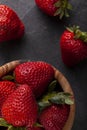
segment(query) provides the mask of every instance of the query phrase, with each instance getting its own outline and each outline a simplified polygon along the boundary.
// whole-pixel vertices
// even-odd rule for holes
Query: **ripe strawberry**
[[[35,1],[37,5],[42,11],[51,16],[59,16],[61,18],[65,15],[67,18],[69,15],[67,10],[69,10],[73,7],[68,3],[68,0],[35,0]]]
[[[57,105],[52,105],[48,107],[43,110],[40,116],[40,122],[44,127],[46,130],[62,130],[64,126],[66,121],[67,121],[70,109],[69,105],[63,104],[59,104]]]
[[[14,12],[11,8],[6,5],[0,5],[0,42],[3,42],[16,39],[19,39],[23,36],[24,32],[24,26],[22,22],[17,15],[16,12]]]
[[[10,81],[0,81],[0,117],[1,115],[1,109],[3,104],[10,94],[13,93],[16,88],[16,87],[15,83],[14,83]]]
[[[87,32],[83,32],[78,28],[80,27],[74,27],[76,26],[69,28],[66,29],[68,30],[65,30],[61,37],[60,41],[60,45],[61,49],[62,59],[65,65],[69,66],[73,66],[83,60],[87,58]]]
[[[53,67],[49,64],[45,62],[41,61],[33,61],[31,62],[26,62],[21,64],[16,67],[14,71],[15,77],[15,79],[18,83],[23,84],[25,83],[29,85],[32,89],[32,90],[36,97],[38,97],[43,94],[47,87],[49,83],[53,80],[54,76],[54,71]]]
[[[25,84],[24,85],[20,85],[8,98],[4,103],[2,107],[2,117],[10,124],[14,126],[18,126],[16,127],[20,126],[20,127],[24,126],[28,126],[32,127],[32,125],[36,122],[37,118],[37,114],[38,108],[36,101],[32,92],[29,86]]]

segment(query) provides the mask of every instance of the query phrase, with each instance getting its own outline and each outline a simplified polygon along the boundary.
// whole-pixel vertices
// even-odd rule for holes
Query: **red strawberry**
[[[72,96],[71,94],[66,92],[61,92],[54,91],[46,93],[46,95],[44,95],[38,102],[40,115],[39,113],[39,123],[45,128],[43,129],[50,130],[62,130],[69,116],[70,110],[70,104],[71,106],[74,102],[73,98],[72,100]],[[53,84],[52,86],[54,86]]]
[[[4,102],[8,97],[11,93],[13,93],[16,88],[16,87],[15,83],[14,83],[10,81],[0,81],[0,117],[1,115],[1,109]]]
[[[0,42],[3,42],[16,39],[19,39],[23,36],[24,32],[24,26],[22,22],[17,15],[16,12],[14,12],[11,8],[6,5],[0,5]]]
[[[10,124],[14,126],[28,126],[32,127],[32,125],[36,122],[37,118],[37,114],[38,108],[36,101],[32,92],[29,86],[25,84],[20,86],[8,97],[8,98],[4,103],[2,107],[2,117]]]
[[[62,130],[64,126],[66,121],[67,121],[70,109],[69,105],[61,104],[59,105],[52,105],[48,107],[43,110],[40,116],[40,122],[44,127],[46,130]]]
[[[43,94],[49,83],[53,80],[54,76],[54,71],[53,67],[49,64],[45,62],[39,61],[34,61],[30,62],[26,62],[19,65],[15,68],[14,72],[16,81],[21,84],[27,83],[32,89],[32,90],[34,93],[36,97],[38,97]]]
[[[61,49],[62,59],[65,65],[69,66],[73,66],[83,60],[87,58],[87,32],[83,32],[77,27],[72,27],[72,28],[65,30],[61,37],[60,41],[60,45]]]
[[[69,15],[67,10],[72,8],[70,4],[69,5],[68,0],[35,0],[35,1],[37,5],[42,11],[51,16],[58,16],[58,14],[61,19],[65,14],[66,17],[70,16]]]

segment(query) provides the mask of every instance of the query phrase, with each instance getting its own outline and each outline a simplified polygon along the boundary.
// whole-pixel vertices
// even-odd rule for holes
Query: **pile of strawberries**
[[[68,118],[70,110],[70,105],[74,103],[73,102],[71,98],[72,95],[70,93],[66,93],[59,89],[58,82],[55,78],[54,75],[55,72],[53,67],[49,64],[45,62],[39,61],[31,61],[33,62],[28,61],[30,62],[25,62],[18,65],[16,67],[11,73],[10,71],[10,75],[7,74],[0,78],[0,129],[13,130],[62,130]],[[61,58],[62,58],[64,64],[70,67],[74,66],[81,61],[87,58],[87,32],[82,32],[78,26],[72,26],[74,27],[66,28],[65,30],[61,36],[60,41]],[[0,5],[0,42],[5,42],[22,38],[24,34],[25,28],[23,23],[14,10],[9,7],[6,5]],[[72,7],[68,1],[69,0],[35,0],[36,5],[38,6],[40,10],[41,10],[48,15],[52,17],[59,17],[61,20],[64,16],[69,17],[68,10],[72,10]]]
[[[14,70],[7,74],[2,77],[1,76],[0,85],[0,126],[3,126],[3,130],[5,128],[9,130],[62,130],[68,118],[70,110],[70,105],[74,103],[73,102],[71,98],[71,94],[63,92],[62,90],[60,91],[58,83],[54,76],[55,71],[53,67],[49,64],[45,62],[41,61],[27,61],[16,66]]]

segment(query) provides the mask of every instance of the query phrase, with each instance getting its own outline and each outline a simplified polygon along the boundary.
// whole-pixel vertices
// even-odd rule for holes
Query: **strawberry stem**
[[[79,39],[86,43],[87,43],[87,32],[85,32],[81,31],[79,26],[75,26],[75,25],[72,27],[66,29],[74,33],[75,34],[74,38],[76,39]]]
[[[59,0],[53,5],[58,8],[54,14],[54,16],[60,15],[59,16],[61,20],[64,15],[66,16],[64,17],[69,17],[69,15],[68,10],[72,10],[72,5],[67,1],[69,0]]]

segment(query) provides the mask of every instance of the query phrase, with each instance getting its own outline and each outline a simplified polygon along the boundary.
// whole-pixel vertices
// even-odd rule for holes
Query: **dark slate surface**
[[[40,11],[35,4],[34,0],[0,0],[0,4],[5,4],[9,6],[15,10],[20,18],[23,22],[25,26],[25,34],[22,40],[14,42],[9,42],[1,44],[0,45],[0,65],[1,65],[9,61],[17,59],[24,59],[39,60],[43,60],[49,63],[50,63],[59,69],[67,78],[72,86],[73,90],[75,94],[76,102],[76,112],[75,121],[72,130],[87,130],[87,81],[87,61],[82,62],[74,68],[73,69],[69,68],[66,67],[63,63],[61,58],[60,45],[59,46],[60,37],[63,32],[65,28],[64,26],[73,25],[73,24],[78,25],[80,26],[82,30],[87,31],[87,0],[70,0],[70,2],[73,6],[73,10],[70,13],[70,18],[65,18],[61,21],[50,17]]]

